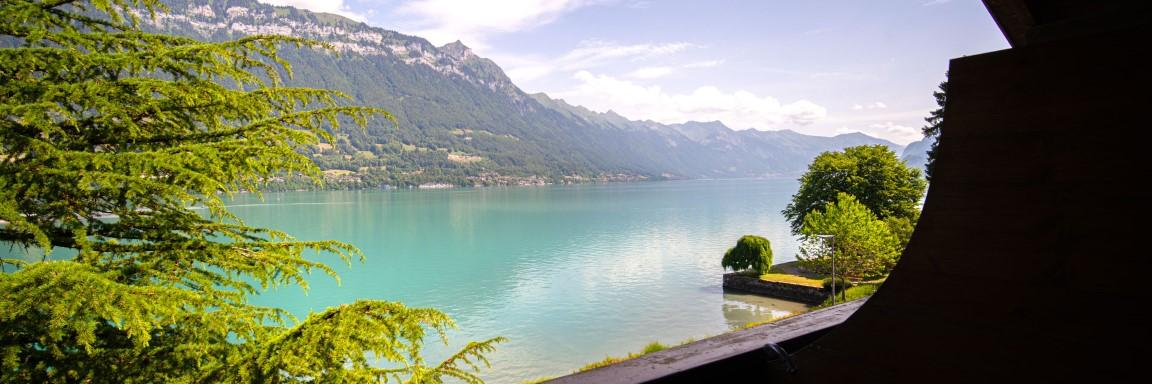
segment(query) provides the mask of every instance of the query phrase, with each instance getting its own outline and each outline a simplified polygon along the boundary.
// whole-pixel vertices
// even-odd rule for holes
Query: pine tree
[[[931,180],[934,167],[934,163],[938,156],[938,149],[943,121],[944,111],[947,99],[948,82],[946,73],[946,80],[940,83],[938,87],[938,91],[932,92],[938,106],[936,110],[931,111],[929,116],[924,119],[928,125],[922,127],[922,132],[925,138],[932,138],[933,141],[927,153],[927,161],[925,167],[925,173],[928,180]]]
[[[295,284],[307,287],[306,275],[316,270],[336,277],[328,265],[303,257],[315,253],[332,255],[346,263],[364,257],[353,245],[330,241],[300,241],[275,230],[250,227],[228,212],[222,199],[238,191],[254,191],[272,176],[300,174],[321,181],[318,167],[296,150],[322,141],[333,142],[329,131],[343,122],[363,126],[370,118],[394,119],[382,110],[345,105],[345,95],[325,90],[283,87],[281,78],[291,70],[276,54],[284,46],[323,48],[323,44],[284,36],[253,36],[217,44],[140,31],[139,20],[165,10],[158,0],[1,0],[0,11],[0,91],[0,245],[42,253],[42,260],[2,259],[0,277],[0,382],[343,382],[388,381],[437,382],[448,377],[479,383],[474,371],[501,338],[472,343],[444,362],[429,365],[420,355],[426,333],[435,333],[443,340],[453,320],[433,309],[409,308],[394,302],[362,301],[329,309],[298,321],[282,310],[249,304],[248,297],[268,287]]]

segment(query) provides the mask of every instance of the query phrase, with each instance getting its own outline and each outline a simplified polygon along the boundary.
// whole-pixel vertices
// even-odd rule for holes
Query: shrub
[[[668,348],[668,347],[660,343],[661,342],[654,341],[645,346],[641,354],[644,355],[664,350]]]
[[[838,291],[843,290],[850,288],[855,285],[842,277],[836,277],[836,287]],[[831,291],[833,278],[829,277],[822,280],[822,288],[826,291]]]
[[[753,270],[760,275],[767,274],[772,263],[772,253],[769,241],[763,237],[751,235],[745,235],[738,240],[737,245],[726,252],[722,260],[722,266],[734,271],[749,270]]]

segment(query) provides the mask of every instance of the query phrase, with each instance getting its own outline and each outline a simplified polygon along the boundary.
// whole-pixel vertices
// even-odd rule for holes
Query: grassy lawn
[[[760,276],[760,279],[765,281],[801,285],[820,288],[823,281],[790,274],[778,273],[768,273]]]
[[[873,284],[864,283],[844,290],[843,295],[838,295],[835,303],[840,304],[851,301],[868,297],[875,293],[880,286],[879,284]],[[833,306],[833,298],[830,297],[819,305],[812,308],[813,310]]]

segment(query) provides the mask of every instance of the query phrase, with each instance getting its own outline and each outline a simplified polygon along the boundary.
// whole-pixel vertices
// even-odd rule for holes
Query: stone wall
[[[828,297],[828,293],[822,289],[808,286],[760,280],[758,277],[750,276],[737,273],[728,273],[723,275],[723,288],[730,289],[786,300],[812,304],[820,304]]]

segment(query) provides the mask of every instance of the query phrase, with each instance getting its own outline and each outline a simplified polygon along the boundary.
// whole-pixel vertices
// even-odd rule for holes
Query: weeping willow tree
[[[443,362],[429,363],[420,356],[427,335],[443,339],[454,323],[443,313],[390,302],[360,301],[298,319],[281,310],[249,304],[249,297],[272,286],[303,285],[311,272],[335,273],[310,255],[327,254],[347,264],[364,256],[353,246],[333,241],[303,242],[277,231],[248,226],[227,211],[222,198],[238,191],[255,191],[266,179],[287,173],[308,175],[320,183],[320,170],[296,149],[331,139],[327,129],[349,122],[362,126],[371,118],[393,119],[386,111],[344,105],[346,97],[333,91],[282,87],[281,74],[291,70],[276,54],[284,46],[315,47],[323,44],[282,36],[254,36],[216,44],[140,31],[139,20],[165,10],[158,0],[0,0],[0,109],[0,245],[10,250],[40,250],[43,259],[11,258],[0,262],[0,382],[438,382],[449,377],[478,383],[476,373],[500,338],[471,343]]]

